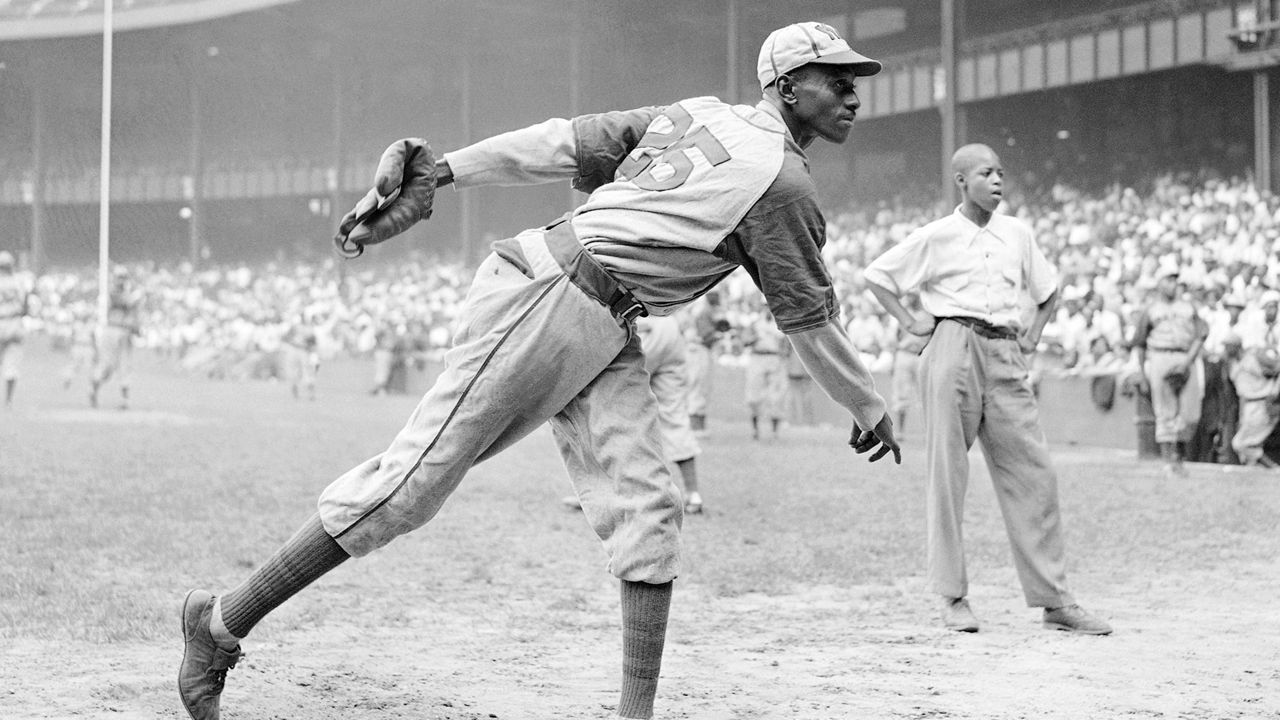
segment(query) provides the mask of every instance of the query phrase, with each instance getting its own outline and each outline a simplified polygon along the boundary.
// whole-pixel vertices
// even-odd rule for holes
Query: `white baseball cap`
[[[14,266],[15,260],[13,255],[7,251],[0,251],[0,267],[10,268]]]
[[[762,90],[772,84],[778,76],[810,63],[841,65],[853,65],[856,76],[870,76],[879,73],[883,67],[880,62],[855,52],[832,26],[816,22],[803,22],[789,25],[772,32],[762,44],[758,61],[757,74]]]

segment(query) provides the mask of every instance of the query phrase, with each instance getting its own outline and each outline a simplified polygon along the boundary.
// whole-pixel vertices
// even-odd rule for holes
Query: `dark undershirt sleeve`
[[[764,295],[780,331],[791,334],[824,326],[838,316],[839,311],[832,280],[822,258],[821,251],[825,241],[825,221],[817,205],[815,188],[799,160],[794,160],[796,167],[785,166],[778,178],[724,242],[718,252],[724,259],[741,264]]]
[[[588,194],[604,184],[613,181],[617,168],[640,142],[648,126],[663,109],[658,107],[646,107],[633,110],[608,112],[575,117],[572,121],[575,137],[578,174],[573,181],[573,188]]]

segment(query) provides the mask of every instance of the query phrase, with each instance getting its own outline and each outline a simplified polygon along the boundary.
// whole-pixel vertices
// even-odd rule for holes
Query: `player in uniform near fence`
[[[768,307],[763,306],[759,315],[747,325],[743,332],[742,341],[747,353],[745,376],[745,399],[749,410],[753,439],[760,440],[760,420],[765,417],[770,423],[773,438],[777,437],[786,406],[786,394],[788,385],[783,346],[787,342],[783,333],[778,330]]]
[[[976,632],[980,626],[969,605],[962,528],[964,501],[969,475],[968,451],[980,439],[1013,552],[1015,564],[1028,607],[1042,607],[1044,627],[1089,634],[1109,634],[1112,627],[1078,606],[1067,586],[1057,478],[1039,422],[1039,411],[1029,378],[1030,360],[1053,309],[1059,281],[1026,222],[994,212],[1002,200],[1004,170],[996,153],[986,145],[970,144],[955,151],[951,167],[963,201],[953,214],[920,228],[872,262],[864,272],[870,291],[899,324],[917,336],[928,337],[920,371],[928,462],[928,572],[930,589],[941,596],[943,625],[957,631]],[[923,313],[912,313],[902,304],[902,295],[918,291]],[[1023,319],[1024,307],[1037,308],[1029,323]]]
[[[1209,329],[1195,304],[1180,295],[1178,266],[1164,263],[1157,270],[1156,296],[1143,310],[1136,324],[1134,339],[1141,376],[1139,390],[1150,394],[1155,421],[1155,439],[1160,448],[1165,474],[1171,478],[1187,474],[1183,462],[1186,444],[1199,423],[1204,392],[1203,370],[1198,358]]]
[[[316,398],[316,378],[319,367],[319,359],[317,337],[314,329],[304,316],[299,315],[290,322],[283,337],[280,350],[282,358],[283,374],[290,384],[291,392],[294,398],[305,396],[313,402]]]
[[[666,455],[677,467],[684,493],[684,514],[700,514],[703,510],[703,501],[699,489],[696,457],[702,452],[691,426],[688,410],[689,384],[687,374],[686,341],[679,321],[673,316],[641,316],[635,322],[645,360],[645,368],[649,375],[649,384],[657,403],[658,422]],[[564,499],[566,506],[581,510],[581,500],[574,494]]]
[[[104,384],[114,378],[119,386],[121,397],[120,409],[127,409],[130,399],[129,394],[132,375],[132,361],[134,337],[139,333],[142,296],[140,290],[131,284],[128,272],[124,267],[118,266],[112,271],[111,286],[109,290],[107,324],[99,328],[95,340],[95,362],[91,382],[90,405],[97,408],[99,399],[99,392]]]
[[[0,251],[0,378],[4,385],[4,404],[7,409],[11,407],[17,383],[25,333],[25,319],[28,313],[31,290],[25,278],[15,271],[15,257],[7,251]]]
[[[702,299],[690,305],[689,312],[692,317],[689,330],[692,340],[687,344],[689,391],[688,402],[691,426],[695,432],[705,432],[707,428],[707,410],[717,362],[716,354],[719,341],[730,328],[721,304],[719,291],[711,290]]]
[[[196,720],[216,719],[226,672],[240,657],[239,641],[273,608],[350,557],[365,555],[430,521],[475,463],[494,456],[549,420],[587,520],[605,546],[611,572],[621,581],[623,674],[618,717],[652,717],[674,578],[680,575],[682,500],[663,447],[639,338],[632,321],[641,314],[671,315],[743,266],[773,307],[778,322],[823,388],[854,417],[853,448],[874,460],[900,452],[883,401],[837,320],[839,309],[821,253],[826,228],[802,149],[819,137],[843,143],[853,126],[857,76],[878,73],[881,64],[857,54],[828,26],[805,22],[774,32],[763,45],[758,70],[765,97],[757,106],[730,106],[713,98],[692,98],[671,105],[553,120],[482,141],[434,160],[424,140],[398,140],[382,156],[373,189],[343,221],[337,237],[344,248],[385,241],[429,215],[436,182],[464,187],[571,180],[590,197],[560,221],[497,242],[475,273],[444,369],[389,447],[336,479],[320,495],[317,514],[237,588],[219,597],[193,589],[182,605],[185,651],[178,682],[182,702]],[[357,219],[375,207],[384,208],[359,225]]]
[[[891,378],[890,410],[894,414],[896,430],[902,435],[905,431],[908,413],[912,407],[919,407],[921,400],[919,377],[920,356],[928,340],[927,336],[916,335],[901,326],[896,320],[891,318],[891,322],[893,326],[890,330],[893,359]],[[904,307],[913,314],[920,311],[918,297],[914,294],[909,294],[904,299]]]

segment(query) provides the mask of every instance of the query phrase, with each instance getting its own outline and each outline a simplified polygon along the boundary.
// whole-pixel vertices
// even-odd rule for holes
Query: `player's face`
[[[975,204],[987,212],[994,212],[1003,198],[1003,184],[1004,170],[998,158],[993,153],[989,153],[977,162],[963,176],[962,188],[965,194]]]
[[[800,132],[796,140],[803,148],[817,136],[839,145],[845,141],[851,132],[860,102],[857,95],[856,76],[852,67],[831,65],[813,64],[810,71],[803,74],[795,86],[796,103],[793,107],[794,114],[799,123]]]

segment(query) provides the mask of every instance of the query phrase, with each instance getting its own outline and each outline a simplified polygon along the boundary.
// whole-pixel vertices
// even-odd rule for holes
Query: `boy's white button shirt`
[[[899,295],[918,290],[923,310],[936,317],[966,316],[1017,330],[1023,329],[1025,313],[1051,296],[1058,286],[1057,272],[1037,245],[1031,226],[1009,215],[993,214],[985,227],[979,227],[956,208],[955,212],[920,228],[872,262],[865,271],[865,278]]]

